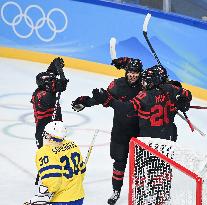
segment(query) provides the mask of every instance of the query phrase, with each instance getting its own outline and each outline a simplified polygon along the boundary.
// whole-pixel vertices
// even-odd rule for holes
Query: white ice
[[[30,102],[31,96],[36,87],[35,77],[38,73],[47,69],[47,65],[43,64],[25,61],[4,58],[0,58],[0,68],[1,72],[0,79],[0,137],[1,141],[0,146],[0,205],[19,205],[34,195],[35,189],[34,183],[36,174],[36,170],[34,161],[36,146],[34,137],[35,131],[35,126],[33,116],[32,104]],[[101,107],[101,105],[90,108],[85,108],[82,112],[76,113],[71,108],[71,102],[79,96],[84,95],[91,95],[92,88],[106,88],[113,78],[88,72],[79,71],[74,69],[69,68],[65,70],[66,77],[70,79],[67,90],[61,96],[61,104],[63,112],[63,119],[69,130],[69,137],[78,143],[84,156],[86,156],[87,150],[96,129],[100,129],[96,142],[87,166],[87,171],[84,185],[86,193],[84,205],[93,205],[97,204],[102,205],[106,204],[108,198],[112,192],[111,178],[112,172],[112,161],[109,154],[110,131],[112,126],[113,110]],[[187,144],[195,150],[204,153],[206,152],[207,142],[207,137],[202,137],[196,132],[192,133],[186,122],[176,116],[176,123],[178,127],[179,141],[184,144]],[[205,133],[207,133],[207,110],[201,110],[191,109],[188,113],[190,120]],[[126,205],[128,200],[128,170],[127,168],[122,193],[117,205]],[[192,105],[207,106],[207,102],[197,99],[193,99]]]

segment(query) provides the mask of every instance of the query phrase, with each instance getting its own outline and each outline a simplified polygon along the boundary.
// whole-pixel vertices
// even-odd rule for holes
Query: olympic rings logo
[[[51,9],[46,15],[45,13],[41,7],[37,5],[31,5],[26,8],[24,12],[18,3],[10,1],[5,3],[4,3],[2,7],[1,8],[1,17],[4,22],[5,23],[10,26],[11,26],[14,32],[19,38],[23,38],[24,39],[28,38],[32,35],[34,31],[39,39],[45,42],[49,42],[53,40],[56,36],[57,33],[60,33],[64,31],[67,27],[68,23],[68,19],[66,13],[62,10],[58,8],[55,8]],[[55,22],[51,19],[51,15],[56,12],[60,14],[64,17],[64,24],[61,28],[57,28]],[[5,9],[11,6],[17,7],[18,13],[13,19],[9,21],[10,20],[5,17]],[[20,34],[16,27],[24,20],[30,31],[25,34]],[[37,20],[36,23],[29,15],[29,10],[34,9],[41,13],[42,17]],[[41,35],[39,30],[45,26],[46,24],[51,31],[52,31],[52,35],[49,37],[44,37]]]

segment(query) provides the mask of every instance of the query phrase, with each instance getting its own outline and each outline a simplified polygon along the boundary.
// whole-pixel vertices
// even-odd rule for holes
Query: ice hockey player
[[[171,140],[172,131],[171,127],[174,120],[175,115],[178,110],[185,112],[189,109],[190,105],[190,101],[192,100],[192,96],[190,91],[180,87],[174,85],[163,80],[163,76],[159,74],[158,70],[158,66],[154,66],[146,70],[142,74],[142,82],[144,90],[140,91],[138,95],[128,102],[125,103],[112,97],[109,92],[103,89],[93,89],[93,98],[99,103],[103,104],[107,102],[109,106],[113,107],[115,111],[116,110],[122,111],[125,106],[130,107],[136,112],[138,117],[140,130],[140,136],[147,136],[156,137],[158,132],[160,137],[158,138],[163,138]]]
[[[132,110],[136,113],[140,131],[140,136],[145,137],[159,138],[169,140],[173,140],[174,130],[174,118],[177,110],[181,110],[182,112],[186,112],[190,106],[190,102],[192,98],[190,91],[184,89],[176,86],[171,83],[166,82],[162,75],[160,74],[158,66],[154,66],[146,70],[142,74],[142,82],[144,89],[143,91],[140,91],[138,95],[128,102],[122,102],[112,97],[109,92],[103,89],[93,89],[93,98],[99,103],[103,104],[103,105],[107,102],[109,106],[114,107],[112,108],[118,112],[122,112],[126,106]],[[149,184],[148,189],[149,194],[155,196],[156,204],[162,204],[166,202],[170,198],[171,178],[171,169],[169,164],[165,163],[158,158],[154,157],[153,159],[149,159],[147,163],[154,163],[158,165],[153,169],[149,169],[147,173],[148,173]],[[163,183],[155,185],[152,176],[157,178],[159,174],[163,176],[170,176],[168,177],[162,177]],[[141,198],[138,205],[144,204],[145,192],[141,189],[144,187],[140,187],[139,194]],[[146,177],[144,172],[140,166],[140,178]]]
[[[166,83],[174,85],[180,88],[182,88],[182,84],[178,81],[170,79],[169,78],[168,73],[167,75],[167,70],[161,65],[156,65],[155,68],[156,70],[162,78],[163,83]],[[175,123],[173,121],[172,125],[173,129],[172,127],[173,132],[172,133],[171,140],[176,142],[177,140],[178,133],[177,132],[177,127]]]
[[[84,162],[79,148],[75,142],[65,139],[67,131],[62,121],[54,121],[49,123],[45,127],[44,132],[43,147],[42,147],[36,151],[36,164],[37,168],[40,178],[39,192],[31,199],[24,203],[24,205],[44,204],[59,205],[82,205],[84,198],[84,192],[83,183],[86,167]]]
[[[36,131],[35,135],[37,147],[41,148],[43,144],[43,139],[42,134],[44,130],[45,125],[53,120],[62,120],[61,108],[59,102],[60,93],[66,90],[67,85],[68,81],[65,77],[64,73],[63,72],[64,62],[62,58],[58,57],[53,60],[48,68],[46,72],[42,72],[37,75],[36,78],[36,83],[38,87],[35,91],[32,96],[31,102],[33,105],[34,115],[36,126]],[[57,77],[60,76],[60,78]]]
[[[113,169],[112,182],[113,192],[112,196],[108,200],[108,204],[114,205],[120,196],[121,189],[123,184],[124,175],[127,162],[128,155],[129,149],[129,142],[132,136],[138,136],[139,132],[139,127],[137,117],[133,117],[129,118],[122,112],[114,110],[113,125],[111,133],[110,152],[110,156],[114,161],[113,165]],[[125,69],[126,71],[125,76],[114,80],[108,86],[107,90],[113,98],[120,100],[124,102],[128,101],[134,98],[141,89],[141,81],[140,74],[142,71],[142,62],[138,59],[124,57],[112,60],[112,64],[119,69]],[[72,106],[75,111],[80,111],[86,107],[91,107],[100,103],[94,99],[87,96],[81,96],[76,99],[72,104]],[[109,106],[107,100],[104,103],[105,108]],[[126,107],[126,113],[128,113],[128,109]]]

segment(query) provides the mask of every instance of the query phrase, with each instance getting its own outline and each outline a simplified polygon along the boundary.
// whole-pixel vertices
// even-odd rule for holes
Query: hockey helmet
[[[137,72],[138,72],[138,73],[143,71],[142,67],[143,69],[143,66],[141,60],[137,59],[131,59],[131,61],[127,64],[126,68],[126,72],[132,71]]]
[[[67,130],[62,121],[53,121],[51,122],[46,125],[44,130],[45,134],[46,135],[50,135],[50,139],[51,139],[56,142],[62,142],[65,138],[67,134]]]
[[[161,65],[156,65],[154,66],[155,68],[153,69],[157,69],[158,72],[164,83],[165,82],[166,82],[168,78],[168,76],[166,68],[165,68]]]
[[[167,74],[166,70],[164,70],[165,74],[163,74],[163,70],[161,71],[159,66],[157,65],[156,65],[152,67],[147,69],[146,70],[142,72],[142,80],[145,88],[148,89],[152,89],[159,86],[161,84],[165,82],[166,82],[166,78]]]
[[[56,77],[53,73],[47,72],[43,72],[39,73],[36,77],[36,83],[38,86],[40,88],[48,90],[49,89],[53,89],[51,88],[52,86],[52,81],[56,79]]]

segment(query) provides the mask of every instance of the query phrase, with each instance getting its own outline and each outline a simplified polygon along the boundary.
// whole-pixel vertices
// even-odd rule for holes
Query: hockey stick
[[[148,45],[158,64],[159,65],[161,65],[161,63],[154,49],[151,44],[147,35],[147,31],[149,22],[151,17],[151,15],[152,14],[148,13],[145,18],[143,25],[143,34]]]
[[[191,126],[197,131],[198,131],[201,136],[205,136],[207,135],[203,132],[193,124],[190,122]],[[177,112],[177,113],[179,116],[180,117],[185,121],[187,122],[187,120],[181,113]]]
[[[193,126],[186,113],[187,112],[183,112],[185,118],[192,132],[195,130]]]
[[[112,60],[116,59],[117,58],[116,53],[116,38],[112,37],[111,36],[110,43],[110,55]]]
[[[207,107],[199,106],[190,106],[190,108],[199,109],[207,109]]]
[[[161,63],[154,49],[151,44],[147,35],[147,31],[149,22],[151,17],[151,15],[152,14],[148,13],[145,18],[143,25],[143,34],[150,49],[156,60],[159,66],[160,64],[161,66]],[[198,131],[202,136],[204,136],[206,135],[202,132],[196,127],[192,124],[186,114],[187,113],[183,113],[184,115],[183,117],[179,112],[178,114],[179,116],[188,123],[190,128],[191,128],[192,131],[194,131],[194,129]]]
[[[59,76],[59,79],[66,80],[67,84],[69,81],[70,80],[66,79],[63,69],[64,65],[65,67],[64,60],[62,58],[58,57],[59,58],[55,58],[52,63],[53,63],[53,67],[54,66],[58,76]],[[62,113],[59,113],[61,116],[59,119],[56,117],[59,117],[57,113],[58,112],[58,108],[62,109],[60,107],[60,101],[61,91],[59,91],[56,97],[56,100],[54,112],[52,118],[54,120],[60,120],[62,121]]]
[[[93,137],[90,145],[88,150],[87,155],[85,159],[85,164],[87,164],[91,153],[94,145],[95,144],[95,140],[99,132],[99,129],[96,129]]]

